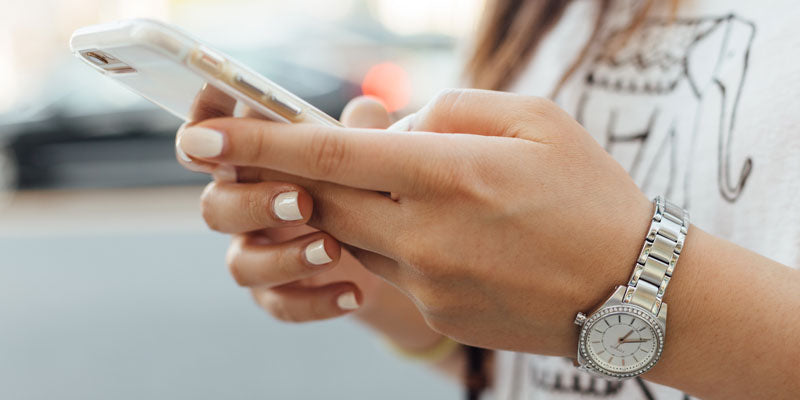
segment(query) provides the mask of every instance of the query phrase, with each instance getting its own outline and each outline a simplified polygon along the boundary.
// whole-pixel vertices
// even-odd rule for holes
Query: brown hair
[[[572,0],[488,0],[478,32],[478,36],[473,53],[467,64],[465,72],[475,88],[504,90],[513,82],[534,54],[543,37],[555,26]],[[591,36],[579,54],[562,76],[555,89],[554,96],[585,59],[593,42],[597,39],[610,8],[612,0],[598,0],[600,4]],[[646,18],[656,0],[644,0],[639,6],[635,16],[627,28],[625,34],[618,36],[625,39],[614,47],[621,47],[626,39],[638,29]],[[678,0],[671,0],[672,14],[676,12]]]

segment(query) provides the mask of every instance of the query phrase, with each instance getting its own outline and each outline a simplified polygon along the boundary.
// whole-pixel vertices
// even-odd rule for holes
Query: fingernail
[[[273,202],[273,210],[277,217],[285,221],[294,221],[304,219],[299,209],[298,200],[298,192],[294,191],[282,193],[276,196]]]
[[[187,163],[191,163],[192,159],[184,152],[180,145],[181,142],[179,138],[175,143],[175,147],[176,153],[180,159]]]
[[[321,265],[329,263],[333,261],[329,256],[326,251],[324,245],[325,244],[324,239],[320,239],[313,242],[308,245],[305,250],[305,256],[309,263],[316,265]]]
[[[217,131],[208,128],[200,127],[188,127],[183,132],[179,141],[180,148],[187,154],[195,157],[206,158],[215,157],[221,155],[223,144],[223,134]]]
[[[229,182],[233,183],[237,182],[237,172],[235,167],[231,165],[220,165],[212,171],[212,175],[215,180],[219,182]]]
[[[341,309],[346,310],[354,310],[360,308],[358,303],[354,292],[350,291],[342,294],[337,298],[337,304]]]

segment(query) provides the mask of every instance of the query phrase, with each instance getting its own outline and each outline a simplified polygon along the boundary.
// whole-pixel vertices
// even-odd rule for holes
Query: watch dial
[[[648,365],[653,358],[657,356],[659,348],[659,339],[653,327],[646,321],[638,316],[625,313],[611,313],[598,318],[587,328],[585,346],[589,357],[601,368],[618,373],[634,372]]]

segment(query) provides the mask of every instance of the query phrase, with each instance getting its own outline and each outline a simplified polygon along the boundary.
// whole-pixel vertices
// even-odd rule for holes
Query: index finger
[[[181,145],[185,152],[195,157],[226,164],[267,168],[311,179],[331,182],[353,187],[386,192],[409,192],[420,185],[420,179],[425,177],[426,167],[430,159],[439,156],[436,149],[451,148],[454,137],[421,132],[410,135],[406,132],[328,127],[306,124],[285,124],[245,118],[219,118],[205,121],[182,132]],[[450,141],[443,147],[441,141]]]

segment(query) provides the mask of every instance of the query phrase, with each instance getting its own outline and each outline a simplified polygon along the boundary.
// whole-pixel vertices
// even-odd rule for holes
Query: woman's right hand
[[[277,182],[264,176],[258,168],[246,168],[222,165],[214,165],[188,157],[176,147],[178,161],[188,169],[212,174],[216,180],[206,189],[234,181],[262,181],[264,197],[275,202],[278,195],[294,192],[294,211],[289,204],[289,213],[299,213],[289,217],[278,215],[277,208],[265,218],[257,217],[242,222],[239,218],[231,218],[224,230],[231,232],[246,232],[234,234],[226,256],[226,263],[233,278],[239,285],[250,288],[256,303],[278,319],[289,322],[302,322],[332,318],[358,310],[368,312],[379,290],[396,290],[365,269],[358,260],[346,251],[341,251],[337,240],[304,224],[312,212],[311,198],[303,188]],[[342,123],[349,127],[386,128],[390,123],[389,113],[378,101],[361,96],[349,102],[342,114]],[[236,101],[212,86],[207,86],[198,95],[192,108],[192,124],[211,118],[233,114]]]
[[[359,261],[348,252],[340,250],[338,241],[326,234],[306,225],[296,227],[274,228],[234,236],[227,253],[226,262],[231,274],[240,285],[249,287],[257,304],[277,319],[287,322],[302,322],[329,319],[353,312],[357,314],[369,314],[382,297],[379,292],[395,289],[363,267]],[[362,96],[349,102],[342,114],[342,121],[345,126],[372,128],[386,128],[390,123],[389,114],[379,102]],[[243,175],[247,175],[249,171],[239,171]],[[387,262],[382,259],[375,262]]]
[[[237,222],[235,217],[228,219],[226,229],[215,229],[230,232],[246,232],[234,235],[226,257],[227,265],[237,283],[250,289],[257,304],[279,320],[290,322],[300,322],[322,320],[350,314],[400,347],[410,351],[425,351],[441,341],[442,336],[431,329],[413,302],[403,293],[366,269],[362,263],[378,269],[396,266],[378,264],[397,263],[389,258],[362,256],[360,261],[347,251],[342,251],[337,240],[327,240],[330,236],[304,224],[312,212],[311,198],[302,187],[281,183],[275,172],[256,168],[218,165],[188,157],[176,142],[177,159],[186,169],[213,174],[215,180],[207,189],[233,182],[259,182],[264,185],[263,199],[250,199],[261,204],[269,204],[268,200],[275,197],[269,191],[297,190],[302,219],[292,221],[278,221],[273,214],[263,219],[269,219],[258,224],[259,216]],[[388,112],[378,101],[364,97],[359,97],[349,102],[342,114],[342,123],[350,127],[373,128],[387,128],[391,122]],[[234,114],[235,100],[209,85],[198,96],[193,107],[192,124],[206,119]],[[436,364],[445,372],[458,377],[461,372],[461,352]],[[317,265],[309,261],[327,261],[320,252],[319,239],[323,240],[324,252],[332,261]],[[311,258],[306,255],[310,245]]]

